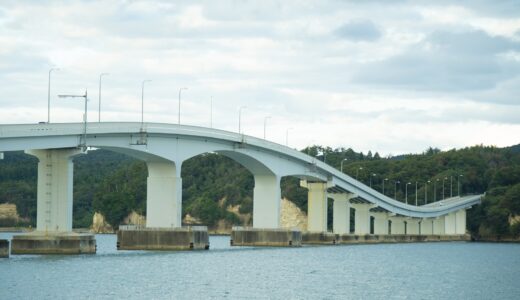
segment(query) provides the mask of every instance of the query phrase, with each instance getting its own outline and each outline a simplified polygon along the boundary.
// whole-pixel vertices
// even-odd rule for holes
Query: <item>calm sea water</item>
[[[520,244],[497,244],[454,242],[450,243],[432,243],[326,246],[306,246],[299,248],[269,248],[229,247],[229,237],[210,237],[210,251],[175,252],[116,251],[116,235],[97,235],[97,255],[63,256],[12,256],[8,259],[0,259],[0,299],[209,299],[241,299],[245,298],[274,299],[493,299],[520,299]],[[12,234],[0,232],[0,238],[10,238]]]

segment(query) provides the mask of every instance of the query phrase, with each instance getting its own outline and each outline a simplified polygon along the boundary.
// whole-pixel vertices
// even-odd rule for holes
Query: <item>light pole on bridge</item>
[[[143,131],[144,123],[144,87],[146,82],[151,82],[151,80],[143,80],[142,83],[142,90],[141,113],[141,131]]]
[[[459,174],[457,178],[457,183],[458,193],[459,198],[460,196],[460,178],[464,176],[461,174]]]
[[[415,185],[415,205],[418,206],[418,194],[417,196],[418,190],[418,183],[416,180]]]
[[[178,124],[180,125],[181,108],[181,94],[182,90],[186,90],[189,88],[185,87],[181,87],[179,90],[178,99]]]
[[[63,98],[84,98],[84,113],[83,117],[84,121],[83,140],[80,144],[84,152],[86,149],[86,145],[87,145],[86,141],[87,135],[87,99],[88,101],[87,94],[87,90],[85,90],[85,94],[83,95],[58,95],[58,97]]]
[[[356,180],[358,180],[359,170],[363,170],[363,167],[359,167],[356,171]]]
[[[376,177],[378,175],[376,173],[372,173],[370,177],[370,182],[369,187],[372,188],[371,186],[372,184],[372,177]]]
[[[50,93],[51,75],[52,71],[58,71],[61,69],[57,68],[50,68],[48,74],[48,119],[47,123],[50,123]]]
[[[101,122],[101,95],[102,77],[110,74],[108,73],[101,73],[99,77],[99,88],[98,99],[99,99],[98,106],[98,122]]]
[[[384,178],[382,181],[382,194],[385,195],[385,191],[384,193],[385,187],[385,181],[388,181],[388,178]]]
[[[405,186],[405,203],[408,204],[407,199],[407,193],[408,185],[411,185],[411,182],[407,182]]]
[[[427,195],[428,183],[432,183],[431,182],[430,180],[426,181],[425,182],[425,193],[424,204],[427,204]]]
[[[241,134],[241,117],[242,109],[246,109],[248,107],[246,106],[240,106],[239,109],[238,124],[238,133]]]
[[[266,128],[267,120],[271,118],[271,116],[266,116],[264,119],[264,126],[263,137],[265,141],[266,138]]]
[[[395,181],[394,194],[394,199],[397,200],[397,185],[401,182],[398,180]]]
[[[341,161],[340,166],[340,170],[343,174],[343,163],[346,161],[348,161],[348,158],[345,158]]]
[[[443,177],[442,190],[442,194],[443,192],[442,196],[442,200],[446,199],[445,198],[445,182],[447,179],[447,177],[445,177],[444,179]]]

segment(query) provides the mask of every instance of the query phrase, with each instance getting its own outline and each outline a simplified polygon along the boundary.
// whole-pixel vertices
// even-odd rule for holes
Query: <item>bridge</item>
[[[143,239],[160,239],[161,232],[182,232],[182,185],[181,170],[183,162],[192,157],[206,153],[216,153],[231,158],[249,170],[254,178],[253,207],[253,232],[263,231],[282,232],[291,238],[295,234],[280,228],[281,177],[294,176],[300,178],[302,186],[308,189],[308,232],[327,233],[327,202],[330,197],[333,201],[333,234],[346,235],[351,234],[350,209],[355,209],[354,235],[464,235],[466,231],[466,209],[480,202],[481,195],[449,198],[440,203],[418,206],[406,204],[386,196],[315,158],[285,146],[250,136],[216,129],[192,126],[155,123],[105,122],[100,123],[83,123],[0,125],[0,152],[23,151],[38,158],[37,205],[37,221],[36,232],[31,239],[36,240],[38,236],[69,236],[72,231],[72,190],[73,158],[92,148],[105,149],[129,155],[145,162],[148,170],[146,208],[146,225],[139,234],[146,232]],[[36,247],[25,239],[23,247]],[[193,248],[193,235],[190,243]]]

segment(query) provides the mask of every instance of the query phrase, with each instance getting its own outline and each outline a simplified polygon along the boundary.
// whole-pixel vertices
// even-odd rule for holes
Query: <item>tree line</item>
[[[468,227],[474,235],[520,235],[520,222],[512,225],[511,218],[520,215],[520,147],[499,148],[480,145],[457,150],[441,151],[435,148],[430,148],[419,154],[382,157],[378,154],[356,152],[352,149],[323,147],[314,144],[301,151],[336,168],[381,192],[390,197],[414,205],[421,205],[450,196],[487,193],[482,203],[468,211]],[[103,150],[96,150],[74,158],[74,190],[73,227],[87,227],[91,225],[94,212],[101,212],[115,228],[131,211],[146,214],[146,164],[125,155]],[[238,217],[225,209],[230,205],[239,205],[241,214],[252,213],[254,180],[252,174],[239,164],[224,156],[212,153],[208,153],[187,160],[182,164],[183,200],[183,216],[188,214],[199,219],[206,225],[213,226],[221,219],[233,224],[240,224]],[[37,159],[21,152],[8,152],[0,163],[0,203],[13,203],[17,205],[19,215],[24,218],[21,225],[35,225],[36,215],[36,195]],[[282,196],[288,198],[303,210],[307,212],[307,191],[300,187],[298,178],[284,177],[281,182]],[[329,203],[329,223],[332,219],[332,203]]]

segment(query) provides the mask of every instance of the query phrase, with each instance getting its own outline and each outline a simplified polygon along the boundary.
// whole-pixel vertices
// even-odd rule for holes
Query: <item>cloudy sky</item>
[[[358,151],[377,151],[384,155],[424,151],[429,146],[450,149],[480,144],[502,146],[520,143],[520,1],[188,1],[17,1],[3,0],[0,4],[0,123],[34,123],[47,120],[47,90],[49,69],[56,66],[61,70],[52,72],[51,89],[51,122],[77,122],[82,120],[82,102],[57,98],[57,94],[80,94],[89,89],[89,120],[97,122],[99,76],[103,71],[111,74],[102,78],[102,121],[141,121],[141,81],[152,80],[145,84],[144,119],[149,122],[177,123],[179,87],[188,87],[182,93],[181,123],[191,125],[210,126],[210,102],[213,97],[213,127],[237,132],[239,106],[247,106],[242,111],[242,129],[247,134],[263,138],[264,119],[267,115],[267,138],[285,145],[287,129],[290,147],[300,148],[312,144],[352,148]]]

